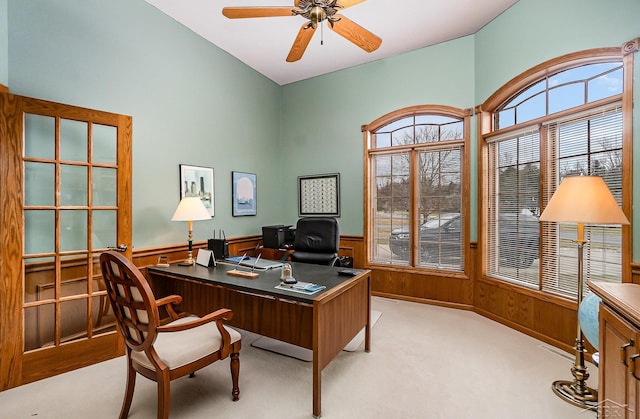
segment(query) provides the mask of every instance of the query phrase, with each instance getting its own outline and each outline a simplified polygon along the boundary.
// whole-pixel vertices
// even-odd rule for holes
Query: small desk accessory
[[[253,279],[259,276],[258,272],[254,272],[255,267],[257,263],[260,258],[260,254],[257,258],[253,266],[250,271],[242,271],[238,270],[238,268],[246,256],[246,252],[240,259],[237,264],[235,269],[226,272],[228,275],[247,278]]]
[[[159,256],[158,259],[156,266],[161,267],[169,267],[170,265],[168,262],[168,257],[166,256]]]
[[[204,249],[199,249],[197,255],[196,264],[207,267],[215,267],[216,263],[213,251]]]
[[[280,280],[285,284],[293,284],[297,283],[297,281],[292,275],[292,268],[290,264],[289,263],[285,263],[282,267]]]
[[[355,276],[359,274],[359,271],[352,269],[342,269],[338,270],[338,275],[347,276]]]

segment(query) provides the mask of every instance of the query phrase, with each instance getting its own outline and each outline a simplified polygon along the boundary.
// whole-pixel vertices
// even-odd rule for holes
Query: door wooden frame
[[[117,166],[118,174],[117,189],[118,223],[117,244],[127,244],[126,256],[131,258],[132,214],[131,196],[132,190],[131,173],[132,117],[15,95],[0,89],[0,200],[3,204],[0,209],[0,320],[0,391],[115,357],[124,353],[124,343],[117,332],[81,339],[44,350],[36,350],[24,353],[24,323],[23,308],[25,275],[23,261],[24,208],[23,204],[24,182],[22,169],[24,112],[56,116],[67,119],[85,120],[117,127]]]

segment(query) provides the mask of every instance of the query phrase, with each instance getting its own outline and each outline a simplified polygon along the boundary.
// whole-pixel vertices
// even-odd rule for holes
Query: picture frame
[[[257,174],[237,171],[232,171],[232,216],[253,216],[257,214]]]
[[[329,216],[340,217],[340,177],[339,173],[331,173],[329,174],[307,175],[298,177],[298,204],[299,209],[298,213],[300,217],[307,216]]]
[[[184,164],[179,164],[180,178],[180,199],[196,196],[200,198],[212,217],[215,215],[214,194],[214,169],[209,167],[196,166]]]

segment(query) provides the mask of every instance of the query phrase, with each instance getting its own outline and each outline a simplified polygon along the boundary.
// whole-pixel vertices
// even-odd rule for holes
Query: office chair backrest
[[[148,283],[136,266],[122,255],[114,251],[108,251],[100,255],[100,264],[110,301],[114,312],[127,346],[136,351],[142,351],[148,349],[154,342],[157,336],[156,327],[160,326],[159,312],[151,289]]]
[[[294,252],[291,256],[291,260],[295,262],[299,262],[328,265],[335,265],[338,259],[339,239],[339,228],[338,221],[334,218],[308,217],[299,219],[297,223],[294,242]]]

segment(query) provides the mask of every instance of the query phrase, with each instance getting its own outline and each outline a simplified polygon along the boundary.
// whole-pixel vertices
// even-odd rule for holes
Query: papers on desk
[[[300,293],[308,295],[313,294],[326,288],[325,286],[311,283],[298,281],[297,283],[293,284],[286,284],[282,283],[274,287],[277,289],[291,291]]]

